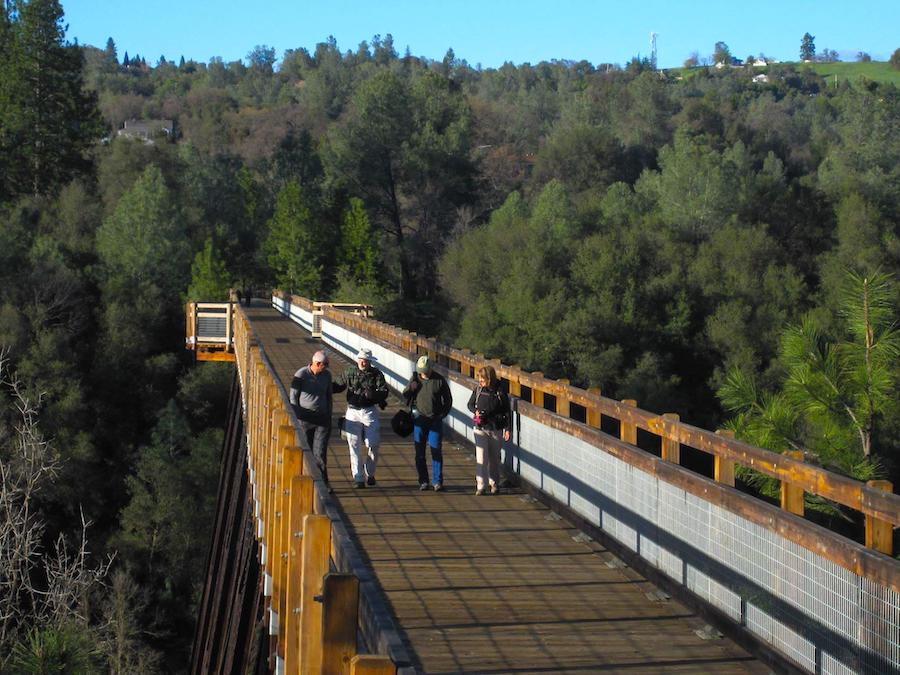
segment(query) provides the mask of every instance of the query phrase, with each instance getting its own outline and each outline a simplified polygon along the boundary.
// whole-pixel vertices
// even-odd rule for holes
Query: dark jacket
[[[416,409],[420,415],[431,418],[442,418],[447,416],[452,408],[452,398],[448,382],[443,376],[433,370],[427,379],[420,377],[418,373],[414,373],[407,386],[402,393],[407,403]]]
[[[349,406],[357,408],[364,408],[375,405],[379,405],[383,408],[386,402],[389,391],[382,373],[376,368],[370,365],[365,370],[361,370],[355,366],[348,368],[343,374],[333,390],[340,391],[346,387],[347,402]]]
[[[478,384],[472,392],[467,407],[471,412],[480,411],[482,420],[480,428],[488,430],[502,430],[511,429],[510,401],[508,395],[501,390],[489,387],[482,387]]]

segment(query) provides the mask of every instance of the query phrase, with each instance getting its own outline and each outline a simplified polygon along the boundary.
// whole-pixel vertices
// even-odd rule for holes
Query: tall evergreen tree
[[[191,266],[191,283],[187,291],[188,301],[227,301],[230,284],[230,279],[224,262],[218,251],[214,246],[211,238],[207,238],[203,250],[197,253]]]
[[[291,180],[279,194],[275,213],[269,223],[269,235],[266,244],[268,261],[275,274],[276,281],[283,290],[299,293],[313,298],[321,291],[323,267],[320,263],[320,244],[323,236],[302,189],[296,180]]]
[[[815,55],[815,46],[814,42],[815,38],[810,33],[806,32],[802,37],[800,51],[800,57],[802,61],[810,61],[814,59]]]
[[[84,91],[82,77],[83,54],[80,47],[66,43],[62,8],[58,0],[32,0],[15,5],[17,11],[5,18],[0,41],[0,153],[5,164],[0,189],[0,198],[24,194],[39,194],[53,191],[90,166],[87,152],[102,132],[94,94]]]

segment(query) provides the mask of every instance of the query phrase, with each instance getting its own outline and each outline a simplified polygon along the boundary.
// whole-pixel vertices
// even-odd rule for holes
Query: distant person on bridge
[[[427,356],[421,356],[416,363],[416,369],[403,393],[413,412],[415,459],[420,491],[429,489],[429,477],[425,454],[426,441],[431,448],[433,489],[438,492],[443,489],[442,454],[443,421],[452,408],[452,398],[449,386],[445,378],[434,370],[432,360]]]
[[[326,353],[320,350],[313,354],[310,364],[297,370],[292,379],[290,401],[301,428],[300,441],[303,449],[311,451],[327,486],[328,482],[327,463],[327,450],[332,426],[333,392],[343,390],[341,386],[333,382],[329,367],[329,360]]]
[[[510,403],[508,395],[502,391],[494,366],[487,365],[478,369],[477,376],[478,384],[473,391],[468,403],[468,408],[473,414],[474,431],[476,450],[476,495],[484,495],[487,488],[494,495],[499,491],[500,469],[500,454],[503,440],[509,441],[511,424]]]
[[[348,368],[341,377],[335,391],[347,390],[347,407],[344,430],[346,434],[350,451],[350,462],[355,488],[362,488],[376,485],[375,475],[380,439],[380,424],[378,407],[384,410],[388,394],[388,389],[383,374],[371,364],[375,360],[370,349],[361,348],[356,355],[356,365]],[[367,449],[365,460],[361,454],[363,440]]]

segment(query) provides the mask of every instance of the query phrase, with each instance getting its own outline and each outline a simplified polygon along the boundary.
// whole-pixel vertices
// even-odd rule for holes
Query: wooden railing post
[[[671,437],[664,435],[661,438],[661,457],[666,461],[676,464],[680,464],[680,444],[677,437]],[[676,422],[680,421],[680,416],[676,413],[663,413],[662,419]]]
[[[724,458],[719,455],[714,455],[714,477],[717,482],[733,487],[735,486],[735,465],[734,461]],[[734,438],[735,434],[732,430],[718,429],[715,434],[730,438]]]
[[[596,428],[600,428],[601,426],[602,417],[599,408],[590,405],[586,410],[586,421],[589,426]],[[587,390],[588,393],[599,398],[601,395],[601,388],[594,387]]]
[[[302,550],[303,524],[304,517],[311,512],[314,489],[313,479],[308,476],[294,476],[291,480],[288,521],[289,537],[286,583],[285,637],[285,673],[300,673],[300,625],[302,597],[302,580],[303,558]]]
[[[535,386],[532,386],[531,393],[531,403],[539,408],[544,408],[544,392]],[[543,378],[543,372],[538,371],[531,373],[531,377],[533,378],[532,383],[536,380]]]
[[[285,602],[286,559],[289,544],[286,535],[289,506],[290,480],[292,476],[286,466],[286,458],[290,456],[293,449],[294,433],[293,427],[288,423],[288,417],[282,408],[277,416],[275,447],[276,453],[275,500],[273,527],[270,533],[272,549],[271,567],[273,578],[273,595],[272,604],[279,618],[278,629],[278,641],[279,653],[283,658],[283,646]]]
[[[521,384],[520,380],[521,374],[521,368],[516,364],[509,367],[509,394],[518,398],[521,398]]]
[[[233,333],[233,304],[229,303],[226,309],[226,339],[225,352],[233,352],[233,347],[232,341]]]
[[[570,383],[570,380],[566,378],[561,378],[556,382],[561,386],[558,392],[556,404],[556,413],[561,416],[568,418],[570,417],[571,408],[567,388]]]
[[[625,442],[635,446],[637,443],[637,428],[634,424],[627,422],[624,419],[620,421],[620,439]],[[625,399],[620,402],[632,407],[637,407],[637,401],[634,399]]]
[[[460,359],[460,371],[463,376],[468,377],[474,376],[471,370],[472,366],[472,352],[467,349],[462,349]]]
[[[186,344],[188,349],[195,350],[196,348],[196,325],[195,321],[196,313],[196,302],[189,302],[186,306]]]
[[[323,606],[322,613],[323,620],[322,633],[322,667],[321,672],[325,675],[342,675],[349,671],[350,661],[356,654],[359,599],[359,580],[354,574],[328,573],[323,579],[322,602]]]
[[[293,489],[293,480],[301,475],[302,451],[298,446],[286,445],[283,450],[281,507],[282,513],[279,524],[279,530],[277,534],[280,557],[278,561],[278,576],[280,580],[280,593],[277,599],[280,618],[278,635],[279,653],[282,658],[286,657],[287,633],[287,626],[290,620],[291,608],[288,599],[288,588],[291,570],[290,564],[293,539],[291,528],[291,504]],[[293,426],[287,425],[288,430],[293,434]]]
[[[262,538],[266,549],[266,572],[271,574],[272,568],[272,534],[274,523],[274,507],[276,466],[275,449],[275,424],[277,399],[276,395],[277,389],[274,384],[266,384],[265,391],[265,416],[263,422],[263,444],[262,448],[264,469],[264,492],[263,496],[264,514],[264,529]]]
[[[358,655],[353,658],[351,662],[350,675],[395,675],[396,671],[396,667],[390,659],[386,656],[372,655]]]
[[[892,523],[880,520],[870,515],[866,515],[865,520],[865,543],[866,547],[874,549],[889,556],[893,556],[893,542],[892,538],[893,528]],[[888,492],[893,492],[893,486],[891,482],[886,480],[871,480],[866,483],[870,487]]]
[[[301,585],[300,638],[300,673],[320,673],[322,665],[322,607],[321,598],[323,578],[329,571],[331,540],[331,521],[327,516],[317,515],[306,515],[303,521],[303,538],[302,547],[303,555]]]
[[[804,513],[804,489],[785,480],[781,481],[781,508],[789,512],[802,516]],[[803,461],[803,451],[785,451],[782,455]]]

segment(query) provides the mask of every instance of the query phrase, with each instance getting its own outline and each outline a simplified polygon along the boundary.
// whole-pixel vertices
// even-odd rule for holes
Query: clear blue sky
[[[217,55],[227,62],[242,59],[258,44],[275,48],[279,62],[286,49],[306,48],[311,51],[332,34],[343,52],[378,34],[392,33],[396,50],[402,55],[408,45],[414,55],[440,60],[451,46],[458,58],[487,67],[555,59],[587,60],[594,64],[607,62],[625,64],[635,55],[650,56],[649,32],[658,32],[657,49],[659,67],[678,67],[695,50],[701,57],[711,55],[716,41],[726,41],[734,57],[763,54],[781,60],[797,60],[802,35],[808,31],[815,37],[816,49],[836,49],[844,60],[852,60],[858,51],[866,51],[876,60],[887,60],[900,43],[900,0],[708,0],[702,3],[689,0],[560,0],[550,1],[526,0],[263,0],[255,2],[224,0],[182,0],[165,4],[135,0],[61,0],[69,28],[68,39],[103,48],[110,36],[116,42],[119,56],[139,54],[153,66],[162,54],[169,60],[188,59],[204,62]]]

